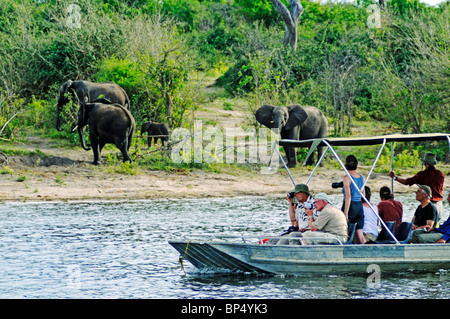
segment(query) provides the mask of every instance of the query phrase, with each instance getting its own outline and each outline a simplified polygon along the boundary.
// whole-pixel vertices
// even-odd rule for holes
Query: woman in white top
[[[371,209],[367,203],[362,199],[363,210],[364,214],[364,221],[363,232],[366,242],[374,242],[378,236],[378,220],[377,216],[378,212],[377,206],[371,203],[372,207],[374,208],[375,212]],[[365,196],[370,203],[371,192],[370,188],[367,186],[365,186]]]

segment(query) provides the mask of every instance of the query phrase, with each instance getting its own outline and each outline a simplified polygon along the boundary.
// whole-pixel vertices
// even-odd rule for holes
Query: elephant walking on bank
[[[135,121],[129,110],[118,104],[110,104],[100,103],[100,100],[93,103],[86,103],[81,105],[78,114],[78,131],[82,147],[86,150],[91,150],[86,145],[83,132],[83,126],[89,125],[90,140],[94,156],[94,165],[100,164],[101,156],[101,151],[105,144],[110,143],[114,144],[120,150],[123,155],[123,161],[131,161],[129,154],[129,149],[131,145],[135,127]]]
[[[312,106],[304,106],[296,105],[282,106],[264,105],[255,112],[256,120],[263,125],[271,129],[274,129],[276,134],[281,134],[282,139],[302,140],[326,137],[328,124],[326,117],[320,110]],[[295,167],[296,163],[296,151],[295,147],[284,147],[286,155],[288,167]],[[307,160],[307,165],[314,165],[314,155],[312,154]],[[322,147],[318,147],[318,159],[322,154]]]
[[[128,109],[130,104],[128,96],[124,89],[112,82],[108,82],[96,83],[88,81],[73,81],[69,80],[61,86],[57,106],[57,116],[56,127],[59,132],[61,129],[61,123],[60,114],[62,106],[69,102],[69,95],[74,100],[81,105],[83,103],[91,103],[100,98],[104,98],[112,103],[116,103]]]
[[[158,139],[160,139],[162,145],[164,146],[164,142],[168,142],[169,138],[170,129],[167,123],[160,123],[148,121],[149,122],[144,122],[141,127],[141,134],[148,133],[148,146],[150,147],[153,139],[154,144],[156,144]]]

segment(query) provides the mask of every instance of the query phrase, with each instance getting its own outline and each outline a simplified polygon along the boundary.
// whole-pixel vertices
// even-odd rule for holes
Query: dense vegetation
[[[355,4],[329,2],[322,4],[306,0],[301,1],[305,10],[300,19],[297,51],[283,45],[284,23],[268,0],[1,0],[0,6],[0,139],[12,141],[21,137],[31,128],[75,141],[75,133],[70,133],[71,107],[66,110],[66,126],[63,132],[55,131],[56,101],[60,85],[70,79],[88,79],[94,81],[114,81],[126,90],[132,101],[131,110],[139,127],[144,118],[169,122],[173,128],[189,125],[192,118],[188,115],[199,106],[199,82],[190,81],[193,74],[219,74],[216,85],[225,88],[229,97],[244,98],[252,111],[264,103],[281,104],[296,103],[314,105],[326,113],[334,127],[333,135],[347,135],[351,133],[352,121],[358,119],[388,122],[405,133],[450,131],[449,101],[450,75],[449,51],[450,47],[449,1],[437,7],[430,7],[415,0],[388,0],[386,10],[381,10],[381,27],[375,27],[368,22],[372,13],[366,9],[372,2],[368,0],[358,0]]]

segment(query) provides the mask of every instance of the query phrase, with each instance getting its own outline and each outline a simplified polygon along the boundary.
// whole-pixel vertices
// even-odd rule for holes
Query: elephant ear
[[[289,105],[291,106],[287,106],[289,113],[289,118],[285,126],[285,130],[289,130],[294,128],[294,127],[302,124],[307,119],[308,115],[306,111],[299,105]]]
[[[69,92],[69,90],[71,87],[73,83],[73,81],[72,80],[68,80],[63,86],[62,89],[64,94]]]
[[[263,125],[269,128],[273,128],[274,127],[273,122],[273,111],[275,107],[271,105],[262,105],[255,113],[255,117],[258,122]]]
[[[87,126],[89,115],[89,114],[95,106],[97,104],[93,103],[82,103],[80,106],[80,115],[85,126],[86,124]]]

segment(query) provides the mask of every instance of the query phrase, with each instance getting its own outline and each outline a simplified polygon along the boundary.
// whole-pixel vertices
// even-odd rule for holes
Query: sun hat
[[[316,200],[320,200],[321,199],[327,201],[329,203],[331,203],[331,201],[329,197],[326,193],[318,193],[315,197],[314,199]]]
[[[430,187],[426,185],[421,185],[417,184],[418,187],[425,191],[430,198],[432,197],[432,192]]]
[[[299,193],[301,192],[307,194],[309,196],[311,196],[308,186],[304,184],[296,184],[294,190],[290,191],[294,193]]]
[[[424,155],[424,156],[421,160],[423,163],[431,165],[435,165],[437,164],[436,155],[433,153],[429,152]]]

